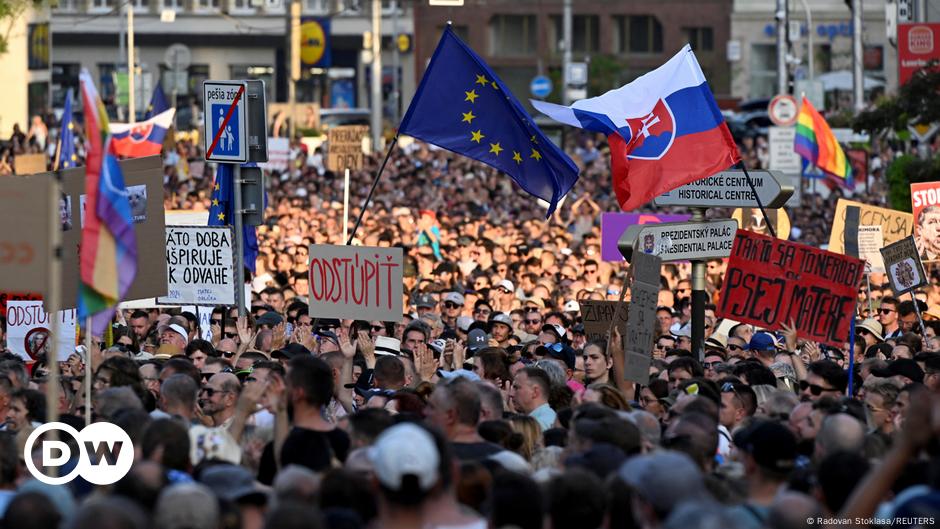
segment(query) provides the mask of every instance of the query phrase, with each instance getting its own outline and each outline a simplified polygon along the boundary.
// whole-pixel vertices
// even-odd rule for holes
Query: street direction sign
[[[551,92],[553,87],[551,80],[546,76],[542,75],[538,75],[533,77],[530,83],[530,92],[534,97],[543,98],[548,96]]]
[[[249,158],[248,146],[247,85],[242,81],[219,81],[209,80],[204,82],[205,160],[210,161],[246,163]]]
[[[722,207],[757,207],[757,202],[743,171],[724,171],[722,172],[682,186],[655,198],[654,203],[659,206]],[[783,173],[772,171],[750,171],[750,176],[762,205],[766,208],[782,208],[795,190],[792,186],[781,185],[778,179],[784,178]]]
[[[659,256],[663,262],[698,260],[729,257],[738,225],[737,221],[733,219],[716,220],[638,225],[632,226],[627,230],[618,242],[618,247],[628,262],[632,262],[633,252],[636,251]]]

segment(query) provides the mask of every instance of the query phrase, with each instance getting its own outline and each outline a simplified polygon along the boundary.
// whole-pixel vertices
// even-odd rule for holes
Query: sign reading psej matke
[[[42,354],[51,354],[55,346],[59,354],[59,361],[65,361],[75,351],[76,335],[76,310],[72,309],[51,313],[44,311],[42,300],[16,301],[7,301],[7,319],[6,326],[7,349],[27,361],[35,360]],[[52,335],[53,318],[59,318],[58,336]]]
[[[844,199],[839,199],[837,203],[828,247],[828,251],[836,253],[844,253],[845,227],[846,210],[848,206],[855,206],[859,208],[860,212],[859,224],[864,226],[881,225],[884,244],[891,244],[912,234],[913,224],[913,215],[905,212],[874,206]]]
[[[649,383],[649,370],[657,322],[656,313],[660,280],[661,259],[657,256],[639,252],[634,254],[632,264],[634,276],[628,313],[628,321],[623,346],[625,358],[623,375],[625,379],[645,385]]]
[[[848,340],[857,297],[857,290],[865,269],[865,263],[860,259],[821,250],[805,245],[740,230],[736,235],[716,312],[716,316],[771,329],[777,329],[793,320],[799,337],[840,348]]]
[[[223,305],[235,305],[235,297],[233,239],[232,228],[225,226],[166,226],[166,257],[168,288],[168,295],[157,299],[158,304]]]
[[[894,243],[881,249],[881,253],[884,259],[884,265],[890,279],[892,288],[897,295],[903,294],[927,284],[927,279],[913,236],[911,236]]]
[[[403,315],[403,252],[401,248],[329,245],[310,245],[309,250],[309,313],[311,317],[387,321],[400,322]]]
[[[361,125],[331,127],[328,133],[328,148],[327,169],[338,172],[346,169],[357,170],[362,169],[363,161],[362,140],[369,134],[369,127]]]

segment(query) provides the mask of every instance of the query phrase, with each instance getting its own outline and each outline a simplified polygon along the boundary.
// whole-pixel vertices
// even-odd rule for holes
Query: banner
[[[8,350],[28,361],[37,359],[39,355],[51,353],[53,343],[59,349],[59,361],[65,361],[75,351],[76,337],[76,311],[73,309],[57,312],[51,315],[45,311],[41,300],[25,301],[12,301],[7,302],[7,318],[6,337]],[[59,319],[58,337],[52,337],[52,316]]]
[[[327,245],[309,245],[309,313],[312,318],[330,318],[387,321],[400,322],[403,315],[403,248]]]
[[[336,172],[341,172],[346,169],[357,170],[362,169],[363,159],[362,139],[369,134],[369,127],[360,125],[331,127],[328,132],[328,150],[327,169]]]
[[[47,168],[46,154],[19,154],[14,157],[14,173],[17,175],[30,175],[45,172]]]
[[[911,190],[912,212],[914,220],[914,237],[919,256],[924,261],[934,261],[940,259],[940,182],[911,183]]]
[[[646,385],[649,381],[649,369],[657,324],[656,313],[661,273],[661,259],[656,256],[643,253],[634,254],[632,265],[634,274],[626,331],[623,337],[623,346],[625,357],[623,379]]]
[[[716,313],[720,317],[771,329],[777,329],[793,320],[799,337],[840,348],[849,338],[851,322],[854,316],[858,288],[866,264],[859,259],[817,249],[812,247],[739,230],[736,235]]]
[[[158,304],[235,305],[233,237],[232,228],[227,226],[166,226],[166,271],[168,286],[168,296],[158,297]]]
[[[579,302],[587,342],[599,341],[606,343],[608,339],[607,333],[615,317],[617,321],[616,326],[621,329],[621,334],[625,334],[625,327],[628,321],[628,309],[631,303],[625,302],[621,304],[617,301],[583,300]]]
[[[60,220],[63,225],[68,221],[70,213],[69,205],[65,197],[60,196],[56,182],[49,173],[34,176],[0,179],[0,219],[5,228],[0,236],[0,292],[33,293],[37,295],[49,294],[50,283],[49,278],[53,270],[54,252],[60,241]]]
[[[844,252],[844,239],[846,209],[849,205],[860,207],[860,225],[866,226],[881,225],[885,244],[890,244],[911,235],[913,227],[913,215],[908,213],[847,200],[839,199],[837,203],[828,247],[828,251],[840,254]]]
[[[687,214],[662,214],[606,212],[601,214],[601,257],[603,261],[614,262],[621,262],[625,260],[618,248],[618,241],[623,234],[630,226],[657,223],[686,221],[692,217]]]
[[[866,262],[866,272],[871,273],[885,273],[885,266],[883,257],[880,251],[884,245],[884,241],[880,225],[878,226],[860,226],[858,233],[858,241],[859,257]]]
[[[283,172],[288,170],[289,166],[290,142],[289,138],[275,137],[269,137],[267,140],[268,156],[268,161],[258,165],[266,170]]]

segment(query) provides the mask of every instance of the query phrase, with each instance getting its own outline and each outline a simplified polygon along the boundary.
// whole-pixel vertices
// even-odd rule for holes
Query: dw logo
[[[27,439],[24,450],[24,456],[27,468],[36,479],[46,484],[55,485],[65,484],[80,476],[94,485],[106,485],[116,483],[129,472],[134,460],[134,448],[131,440],[123,429],[111,423],[101,422],[91,424],[79,431],[65,423],[53,422],[44,424],[34,430]],[[41,464],[44,469],[61,468],[73,459],[73,447],[79,451],[77,464],[67,474],[54,477],[46,474],[36,467],[33,456],[34,446],[42,434],[54,430],[60,431],[59,440],[42,439],[40,446]],[[63,433],[71,437],[75,441],[71,443]]]

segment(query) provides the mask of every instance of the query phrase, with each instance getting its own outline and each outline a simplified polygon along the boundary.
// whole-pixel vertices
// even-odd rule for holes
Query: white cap
[[[570,300],[564,304],[563,309],[566,312],[580,312],[580,306],[578,301],[574,300]]]
[[[465,301],[463,295],[457,292],[449,292],[444,295],[443,302],[450,302],[462,306]]]
[[[514,286],[512,282],[506,279],[502,279],[504,280],[499,281],[496,286],[498,288],[503,288],[511,292],[515,292],[515,290]]]
[[[416,477],[422,491],[428,491],[438,482],[440,457],[435,441],[430,433],[417,425],[409,423],[401,423],[386,430],[378,438],[369,453],[373,466],[374,475],[381,484],[392,490],[400,490],[405,476],[412,475]]]
[[[375,354],[379,355],[394,356],[399,356],[401,349],[401,343],[397,338],[382,336],[377,336],[374,343],[375,349]]]
[[[459,316],[456,321],[456,325],[459,330],[463,332],[468,332],[470,326],[474,321],[473,317],[467,316]]]
[[[187,331],[181,326],[177,324],[169,324],[160,328],[160,334],[168,330],[172,330],[181,336],[188,342],[189,339]]]

